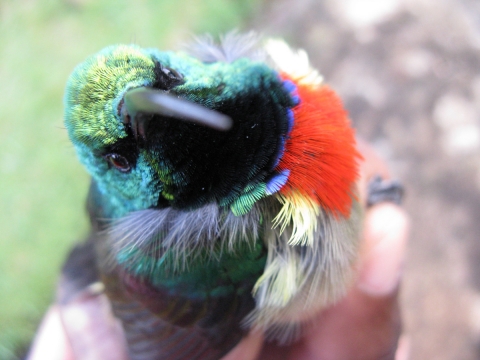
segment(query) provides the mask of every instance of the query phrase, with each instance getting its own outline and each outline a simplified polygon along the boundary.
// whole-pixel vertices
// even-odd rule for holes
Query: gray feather
[[[246,57],[254,61],[264,61],[266,57],[265,51],[260,47],[260,36],[253,31],[244,34],[240,34],[236,31],[232,31],[221,37],[217,43],[211,35],[207,35],[194,38],[194,42],[186,46],[186,51],[191,55],[196,57],[200,60],[207,63],[222,62],[230,63],[241,58]]]

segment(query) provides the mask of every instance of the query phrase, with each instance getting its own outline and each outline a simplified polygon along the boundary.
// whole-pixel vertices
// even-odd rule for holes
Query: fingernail
[[[383,296],[391,293],[396,289],[399,284],[402,272],[408,232],[408,220],[406,215],[398,206],[388,203],[383,203],[373,207],[367,212],[364,233],[364,240],[362,258],[360,265],[360,274],[358,282],[359,289],[365,293],[374,296]]]

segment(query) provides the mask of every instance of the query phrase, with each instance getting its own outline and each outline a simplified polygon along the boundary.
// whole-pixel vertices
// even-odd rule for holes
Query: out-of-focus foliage
[[[42,315],[53,298],[55,285],[61,264],[72,244],[85,236],[88,230],[87,221],[83,206],[88,186],[88,177],[77,160],[62,123],[62,101],[65,82],[75,65],[103,47],[112,44],[133,42],[145,47],[176,48],[192,34],[206,32],[215,34],[242,27],[243,21],[256,11],[257,0],[165,0],[119,1],[69,0],[19,1],[0,1],[0,235],[0,359],[16,359],[27,347]]]

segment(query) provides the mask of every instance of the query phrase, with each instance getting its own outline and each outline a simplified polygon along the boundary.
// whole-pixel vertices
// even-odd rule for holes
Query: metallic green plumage
[[[317,204],[292,202],[292,206],[301,205],[295,215],[278,193],[289,177],[289,170],[278,170],[278,164],[285,150],[285,144],[294,125],[293,110],[299,103],[295,82],[280,74],[279,60],[261,61],[232,46],[206,49],[219,58],[191,56],[185,53],[166,52],[129,45],[107,47],[77,67],[68,81],[65,99],[65,124],[80,159],[92,177],[88,206],[92,224],[99,276],[104,284],[114,312],[122,321],[132,359],[175,359],[180,358],[217,359],[230,350],[250,327],[268,331],[278,338],[286,336],[311,314],[340,296],[349,280],[355,254],[359,212],[356,207],[349,218],[334,218]],[[143,93],[149,89],[222,114],[233,121],[232,129],[223,132],[173,115],[136,104],[134,110],[125,99],[133,90]],[[308,62],[303,61],[304,74],[311,74]],[[226,48],[234,49],[238,56],[228,56]],[[309,241],[290,241],[306,235]],[[243,45],[240,37],[232,36],[233,41]],[[284,56],[297,59],[293,53]]]
[[[65,123],[72,141],[76,144],[82,143],[97,151],[106,145],[111,145],[119,139],[127,136],[123,124],[119,121],[115,111],[126,90],[136,87],[152,85],[154,78],[154,63],[151,57],[138,47],[132,46],[120,46],[107,48],[78,66],[68,81],[65,99],[66,108],[65,115]]]
[[[189,179],[191,167],[197,166],[190,157],[191,152],[201,153],[204,139],[187,138],[183,141],[178,133],[179,141],[197,142],[197,150],[183,149],[184,143],[169,149],[159,146],[157,150],[139,148],[138,162],[129,175],[114,173],[101,156],[119,141],[128,137],[127,131],[121,117],[120,108],[124,94],[130,89],[142,86],[155,86],[157,63],[173,68],[184,77],[185,83],[175,86],[175,95],[208,108],[225,110],[226,106],[232,111],[245,112],[238,115],[253,116],[248,114],[250,100],[241,104],[242,94],[249,95],[251,99],[263,97],[279,109],[274,113],[263,116],[288,117],[280,112],[282,108],[294,105],[287,92],[282,86],[278,74],[263,64],[243,57],[230,64],[221,62],[203,63],[195,58],[182,53],[162,52],[155,50],[122,45],[104,49],[77,67],[68,81],[65,100],[65,124],[79,157],[93,177],[100,193],[104,195],[104,213],[110,218],[117,218],[131,211],[144,209],[154,205],[152,194],[161,194],[164,199],[170,202],[178,200],[178,193],[195,186],[200,187],[199,181]],[[256,201],[265,195],[266,172],[262,167],[273,161],[264,155],[255,157],[235,160],[249,170],[239,178],[227,180],[229,184],[217,193],[201,194],[198,202],[205,203],[214,199],[223,205],[230,206],[238,214],[246,213]],[[230,140],[220,136],[218,150],[233,141],[239,141],[237,137],[241,136],[244,143],[259,141],[255,131],[250,131],[253,135],[249,141],[249,132],[243,131]],[[185,152],[179,160],[183,165],[172,162],[171,152]],[[263,119],[251,117],[252,129]],[[273,143],[269,147],[273,153],[278,144]],[[266,129],[279,132],[285,130]],[[251,148],[259,145],[252,143]],[[226,160],[221,160],[225,166]]]

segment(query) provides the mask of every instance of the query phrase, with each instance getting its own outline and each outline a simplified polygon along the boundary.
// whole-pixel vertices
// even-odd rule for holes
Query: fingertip
[[[402,274],[409,228],[409,221],[408,217],[403,209],[396,205],[391,203],[382,203],[372,207],[367,211],[364,232],[364,241],[361,256],[359,276],[357,287],[363,292],[372,296],[384,296],[393,293],[398,286]]]
[[[364,233],[364,237],[367,239],[371,238],[372,240],[380,241],[387,237],[392,242],[399,241],[403,241],[406,239],[410,224],[409,218],[404,209],[396,204],[389,202],[384,202],[373,206],[368,209],[366,215],[366,224]]]
[[[125,360],[129,358],[127,346],[123,329],[119,321],[113,314],[110,303],[107,297],[104,293],[98,293],[90,287],[86,289],[82,295],[72,302],[61,307],[61,315],[66,332],[68,335],[73,353],[79,358],[91,359],[118,360]]]
[[[74,358],[72,350],[63,326],[58,306],[55,305],[50,307],[43,319],[26,360],[41,360],[45,359],[58,360],[73,360]]]

